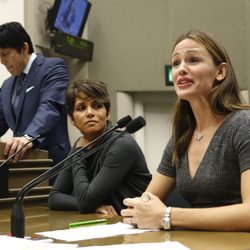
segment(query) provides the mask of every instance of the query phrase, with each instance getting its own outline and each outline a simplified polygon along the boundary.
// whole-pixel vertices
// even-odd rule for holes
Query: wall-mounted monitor
[[[53,8],[51,10],[49,23],[50,23],[51,28],[69,35],[77,37],[81,37],[87,20],[91,5],[87,0],[55,0]]]

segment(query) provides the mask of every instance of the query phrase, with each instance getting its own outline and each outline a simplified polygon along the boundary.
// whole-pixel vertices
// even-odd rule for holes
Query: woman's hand
[[[100,205],[96,210],[95,212],[109,215],[113,216],[118,215],[112,205]]]
[[[164,217],[166,209],[166,207],[164,203],[156,196],[148,192],[144,192],[141,197],[124,199],[123,203],[129,208],[121,210],[121,214],[124,218],[123,221],[124,223],[133,225],[138,227],[139,228],[143,228],[158,229],[162,228],[162,221]]]

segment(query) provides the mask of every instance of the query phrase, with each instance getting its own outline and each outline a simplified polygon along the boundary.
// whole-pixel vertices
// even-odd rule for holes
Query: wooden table
[[[78,242],[71,242],[73,243],[77,243],[81,246],[104,245],[114,244],[131,243],[154,242],[173,241],[177,241],[194,250],[243,250],[250,249],[250,233],[228,232],[213,232],[191,231],[161,231],[157,232],[149,232],[141,234],[119,236],[100,239],[85,240]],[[100,218],[107,218],[106,215],[94,214],[88,214],[82,215],[77,212],[67,211],[52,211],[47,208],[47,206],[24,206],[25,216],[25,223],[26,235],[36,237],[34,233],[37,232],[61,229],[64,229],[68,228],[69,223],[79,221]],[[10,217],[11,209],[0,209],[0,234],[8,234],[10,231]],[[121,217],[117,216],[117,217],[108,219],[108,223],[115,223],[121,220]]]

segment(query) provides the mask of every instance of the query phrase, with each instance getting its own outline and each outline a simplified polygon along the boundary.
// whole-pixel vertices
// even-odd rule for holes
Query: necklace
[[[200,142],[204,137],[204,133],[210,128],[212,124],[210,124],[205,130],[204,129],[202,133],[200,133],[196,131],[194,133],[194,137],[196,141]]]
[[[217,129],[225,118],[226,116],[225,117],[217,118],[216,120],[212,120],[207,128],[206,128],[201,132],[197,132],[197,127],[195,128],[194,135],[194,139],[199,142],[204,138],[204,134],[211,128],[213,128],[214,132]]]
[[[203,139],[203,134],[196,132],[195,133],[195,140],[200,141]]]

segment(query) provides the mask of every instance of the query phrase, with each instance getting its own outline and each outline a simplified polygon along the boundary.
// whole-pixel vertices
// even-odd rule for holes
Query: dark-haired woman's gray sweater
[[[90,213],[95,212],[96,208],[103,204],[112,205],[119,215],[121,209],[125,207],[123,204],[123,199],[139,196],[144,192],[151,179],[151,175],[148,170],[144,156],[140,148],[132,136],[126,133],[121,136],[110,145],[92,155],[84,160],[80,160],[72,166],[60,173],[56,180],[49,197],[49,206],[51,209],[64,210],[78,210],[82,213]],[[106,139],[110,140],[122,132],[117,131],[113,131]],[[71,153],[75,150],[74,148]]]

